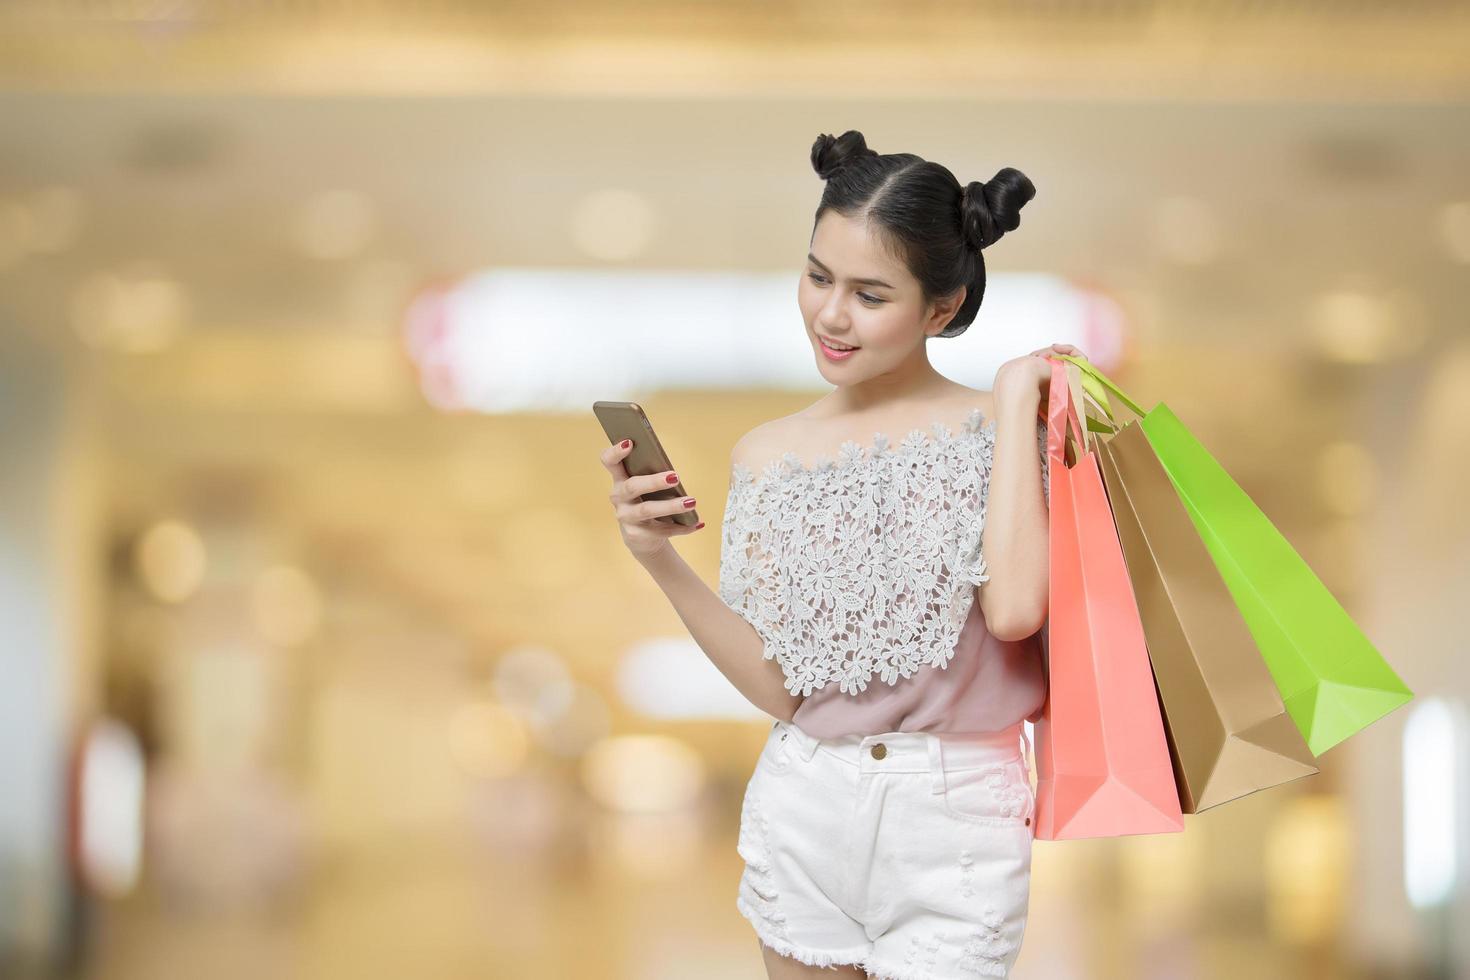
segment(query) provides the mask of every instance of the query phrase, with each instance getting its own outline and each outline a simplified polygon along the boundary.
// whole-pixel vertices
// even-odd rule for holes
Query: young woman
[[[732,450],[717,596],[671,548],[669,538],[698,530],[660,519],[693,501],[643,502],[639,496],[675,480],[669,473],[629,478],[621,462],[630,447],[619,443],[602,453],[624,542],[664,590],[696,641],[733,685],[776,719],[743,796],[738,851],[746,861],[735,905],[755,929],[770,978],[869,976],[897,980],[1007,976],[1018,955],[1028,911],[1034,804],[1022,719],[1037,720],[1046,694],[1041,649],[1048,591],[1048,524],[1044,410],[1052,353],[1083,353],[1060,343],[1004,363],[990,392],[967,388],[936,373],[927,356],[928,340],[961,335],[975,318],[986,285],[982,251],[1014,228],[1035,187],[1020,171],[1005,167],[989,182],[961,185],[947,168],[911,154],[876,154],[856,131],[816,139],[810,159],[825,183],[797,297],[819,372],[834,388],[811,406],[754,428]]]

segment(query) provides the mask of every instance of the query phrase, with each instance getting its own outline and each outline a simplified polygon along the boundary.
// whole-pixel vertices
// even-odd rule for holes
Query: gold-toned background
[[[760,978],[756,939],[734,909],[738,801],[767,727],[760,718],[651,719],[621,696],[618,670],[633,647],[686,636],[670,605],[620,546],[596,454],[606,442],[589,413],[444,414],[427,404],[403,342],[404,306],[422,287],[486,267],[799,271],[820,187],[807,159],[816,134],[858,128],[878,151],[915,151],[975,180],[1016,165],[1038,186],[1018,231],[987,256],[991,271],[1046,271],[1105,288],[1128,311],[1128,354],[1114,373],[1133,394],[1170,403],[1268,512],[1418,695],[1462,707],[1468,686],[1457,664],[1470,571],[1465,419],[1470,416],[1470,15],[1463,3],[672,3],[28,3],[0,7],[0,974],[90,977]],[[1186,834],[1038,845],[1020,978],[1469,976],[1465,904],[1416,910],[1404,891],[1404,738],[1410,704],[1319,759],[1322,774],[1190,818]],[[65,870],[65,770],[79,731],[101,713],[129,725],[148,758],[147,840],[140,879],[115,895],[77,901]],[[752,424],[807,404],[822,389],[814,368],[810,393],[680,387],[639,393],[710,527],[676,546],[714,585],[729,445]],[[543,688],[571,700],[549,729],[534,727]],[[1464,733],[1444,750],[1464,768]],[[1445,798],[1465,813],[1463,780]]]

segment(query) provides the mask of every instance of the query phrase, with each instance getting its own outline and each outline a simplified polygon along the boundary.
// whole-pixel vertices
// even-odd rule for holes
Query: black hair
[[[1032,182],[1017,169],[1001,168],[991,180],[961,185],[949,169],[910,153],[879,154],[867,147],[862,133],[851,129],[838,137],[822,133],[811,147],[812,166],[826,184],[814,218],[813,232],[822,215],[829,209],[850,218],[866,218],[891,253],[902,261],[921,286],[925,303],[968,286],[963,303],[938,337],[952,337],[963,333],[974,320],[984,294],[986,279],[982,250],[1019,226],[1019,209],[1036,194]]]

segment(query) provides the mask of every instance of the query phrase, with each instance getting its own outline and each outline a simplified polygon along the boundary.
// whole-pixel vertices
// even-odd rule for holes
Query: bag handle
[[[1090,362],[1083,358],[1072,355],[1056,354],[1056,358],[1069,362],[1077,367],[1084,375],[1083,386],[1093,396],[1093,400],[1110,421],[1117,422],[1108,404],[1105,389],[1112,390],[1127,408],[1140,418],[1148,414],[1113,381],[1107,377]],[[1088,380],[1093,382],[1090,386]]]
[[[1047,355],[1051,368],[1047,413],[1047,450],[1048,460],[1057,462],[1065,467],[1066,444],[1069,434],[1073,437],[1077,459],[1088,451],[1087,431],[1079,419],[1076,405],[1071,393],[1071,380],[1068,376],[1068,366],[1056,358]]]
[[[1078,419],[1083,435],[1082,452],[1090,451],[1096,443],[1096,435],[1088,437],[1090,433],[1109,432],[1115,431],[1112,427],[1099,424],[1088,411],[1087,404],[1088,400],[1085,394],[1083,384],[1084,375],[1075,364],[1064,364],[1068,387],[1069,401],[1074,417]]]

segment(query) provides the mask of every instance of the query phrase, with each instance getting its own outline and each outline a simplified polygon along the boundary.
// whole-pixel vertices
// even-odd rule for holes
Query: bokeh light
[[[197,591],[205,573],[206,553],[200,534],[191,526],[177,520],[164,520],[150,527],[139,537],[134,554],[134,563],[142,583],[155,597],[165,602],[176,603],[184,601]]]
[[[681,809],[691,805],[703,787],[706,776],[702,758],[683,741],[669,736],[655,735],[620,735],[601,739],[589,749],[581,765],[582,783],[592,798],[606,808],[621,812],[644,813]]]
[[[501,705],[483,702],[472,702],[462,706],[450,717],[448,736],[450,748],[457,765],[470,777],[492,779],[511,775],[525,765],[530,749],[530,739],[526,724],[518,714]]]

